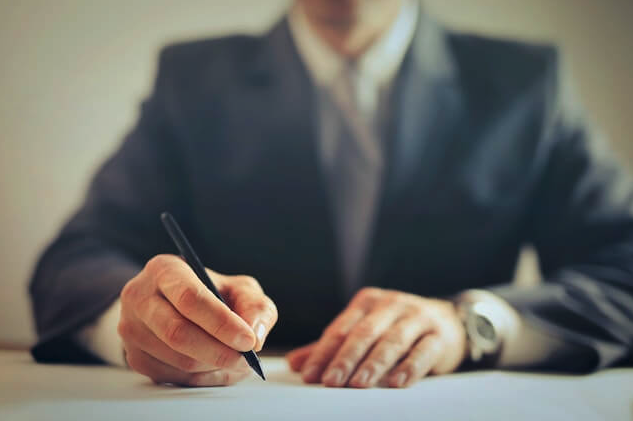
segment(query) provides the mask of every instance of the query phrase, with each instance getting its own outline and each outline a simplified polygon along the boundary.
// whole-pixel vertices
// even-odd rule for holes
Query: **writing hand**
[[[132,369],[151,378],[155,382],[194,386],[211,386],[232,384],[246,377],[251,371],[240,352],[261,349],[267,335],[277,320],[277,310],[274,304],[264,293],[256,280],[248,276],[226,276],[207,269],[226,305],[204,286],[189,266],[179,257],[171,255],[160,255],[151,259],[140,273],[126,284],[121,293],[121,314],[118,330],[124,344],[127,362]]]

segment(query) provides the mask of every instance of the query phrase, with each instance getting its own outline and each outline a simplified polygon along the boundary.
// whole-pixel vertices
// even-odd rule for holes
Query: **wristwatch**
[[[457,301],[457,309],[465,329],[468,343],[469,359],[466,365],[478,368],[489,368],[495,365],[501,353],[506,332],[506,326],[504,314],[504,310],[500,305],[497,298],[484,291],[468,291],[460,296]]]

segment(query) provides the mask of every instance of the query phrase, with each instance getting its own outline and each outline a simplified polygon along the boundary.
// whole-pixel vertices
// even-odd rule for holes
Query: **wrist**
[[[459,337],[460,351],[459,358],[459,362],[458,366],[461,366],[465,361],[469,360],[470,356],[470,346],[466,329],[465,325],[462,319],[460,306],[458,302],[452,301],[451,303],[453,307],[455,316],[457,320],[456,327],[458,332],[457,335]]]

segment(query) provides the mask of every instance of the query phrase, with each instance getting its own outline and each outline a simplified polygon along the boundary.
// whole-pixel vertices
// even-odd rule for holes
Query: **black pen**
[[[161,220],[169,235],[179,250],[182,256],[205,286],[219,299],[226,304],[213,283],[196,253],[180,228],[178,224],[171,214],[164,211],[161,215]],[[253,350],[242,353],[251,368],[265,381],[259,358]]]

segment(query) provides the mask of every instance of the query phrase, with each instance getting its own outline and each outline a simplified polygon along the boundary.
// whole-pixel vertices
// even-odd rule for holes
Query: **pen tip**
[[[251,367],[260,378],[265,381],[266,379],[260,364],[258,359],[257,361],[253,361],[253,363],[252,364],[250,360],[249,363],[249,364]]]

